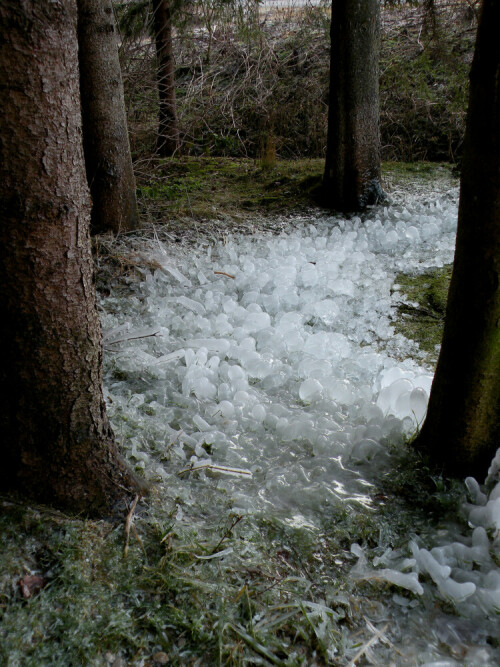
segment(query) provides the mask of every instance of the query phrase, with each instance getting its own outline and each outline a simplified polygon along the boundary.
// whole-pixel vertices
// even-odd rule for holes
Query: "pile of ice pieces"
[[[341,505],[371,507],[371,480],[390,463],[387,446],[414,431],[423,420],[432,379],[429,370],[418,364],[419,347],[395,332],[390,319],[402,294],[392,289],[398,271],[419,271],[453,261],[456,227],[456,190],[430,202],[415,198],[398,207],[375,209],[362,218],[315,217],[290,219],[287,234],[229,237],[217,245],[201,240],[198,248],[164,247],[157,241],[143,240],[139,251],[162,269],[143,269],[144,280],[130,286],[130,294],[114,293],[102,300],[104,329],[108,331],[108,348],[115,350],[105,358],[105,383],[113,425],[135,463],[158,481],[168,481],[167,493],[177,499],[180,516],[187,507],[223,507],[239,513],[265,513],[286,516],[293,522],[320,526],[330,508]],[[399,558],[399,570],[388,553],[384,568],[372,567],[375,576],[419,594],[427,575],[443,597],[489,614],[497,609],[500,592],[500,573],[491,558],[487,531],[498,527],[500,500],[496,491],[484,502],[478,490],[469,520],[475,528],[472,537],[426,550],[414,543],[411,558]],[[205,479],[207,471],[217,479]],[[145,331],[144,338],[133,335]]]
[[[454,541],[436,537],[442,544],[433,547],[429,550],[420,546],[412,539],[409,544],[412,558],[404,557],[401,550],[388,549],[370,565],[363,549],[357,544],[351,545],[351,551],[359,559],[351,572],[353,578],[359,580],[375,580],[384,581],[422,596],[426,582],[432,581],[442,599],[452,602],[463,616],[470,618],[481,616],[495,618],[500,612],[500,570],[497,565],[500,554],[500,482],[496,483],[488,495],[483,492],[475,479],[470,477],[465,481],[472,502],[465,507],[468,523],[473,529],[471,535],[460,536]],[[395,594],[395,602],[404,605],[419,605],[416,601],[411,602]],[[380,564],[387,566],[379,569]]]

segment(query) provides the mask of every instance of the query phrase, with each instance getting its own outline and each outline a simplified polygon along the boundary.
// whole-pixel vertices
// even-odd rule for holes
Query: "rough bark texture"
[[[152,0],[152,6],[154,14],[154,21],[157,61],[157,80],[159,100],[159,117],[157,148],[158,154],[164,157],[172,156],[178,151],[180,144],[177,115],[175,88],[175,67],[173,51],[172,36],[171,0]]]
[[[352,211],[362,210],[365,206],[376,203],[384,197],[380,182],[379,93],[380,9],[378,0],[332,0],[330,82],[330,91],[327,150],[323,187],[324,201],[326,205],[337,210]]]
[[[496,0],[485,0],[478,30],[476,49],[470,76],[470,98],[462,170],[458,226],[455,259],[449,294],[443,340],[430,399],[427,417],[416,443],[417,447],[426,452],[448,472],[484,476],[491,460],[500,444],[500,41],[497,34],[500,21],[500,3]]]
[[[2,111],[0,123],[0,343],[2,351],[0,374],[4,397],[0,403],[0,422],[2,461],[0,468],[0,489],[18,489],[35,499],[77,510],[92,512],[108,509],[135,488],[135,481],[119,458],[107,417],[102,392],[100,327],[97,315],[89,232],[90,200],[85,175],[82,146],[75,0],[7,0],[0,4],[0,84],[2,92]]]
[[[77,0],[78,10],[78,30],[83,136],[87,177],[93,201],[92,214],[92,231],[112,231],[116,233],[135,229],[139,226],[136,199],[136,185],[132,165],[124,102],[124,95],[118,53],[117,37],[111,0]]]

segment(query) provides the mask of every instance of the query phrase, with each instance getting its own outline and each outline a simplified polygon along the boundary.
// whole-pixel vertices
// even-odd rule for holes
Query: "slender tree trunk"
[[[427,417],[415,444],[450,473],[484,475],[500,443],[500,42],[497,35],[500,22],[500,3],[496,0],[484,0],[470,78],[470,97],[463,157],[456,251],[447,307],[443,341],[431,393]]]
[[[111,0],[77,0],[80,79],[84,147],[87,177],[93,201],[92,214],[92,231],[112,231],[116,233],[136,229],[139,225],[136,200],[136,185],[132,165],[124,101],[124,95],[118,53],[117,37]]]
[[[152,0],[156,46],[157,62],[157,80],[159,100],[159,120],[157,144],[157,151],[160,156],[165,157],[172,156],[178,151],[180,144],[177,115],[175,88],[175,65],[173,52],[172,33],[171,0]]]
[[[97,315],[89,232],[90,200],[85,175],[82,145],[75,1],[4,0],[0,5],[0,84],[2,91],[2,113],[0,119],[0,344],[2,351],[0,374],[4,397],[0,403],[1,452],[0,489],[17,489],[37,499],[87,513],[108,509],[138,486],[120,459],[106,415],[102,392],[100,327]]]
[[[353,211],[359,210],[384,198],[380,182],[379,94],[380,9],[378,0],[332,0],[330,86],[327,150],[323,185],[324,201],[327,206],[340,210]]]

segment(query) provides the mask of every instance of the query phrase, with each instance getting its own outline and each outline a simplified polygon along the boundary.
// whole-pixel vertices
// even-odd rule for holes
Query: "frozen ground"
[[[143,277],[117,289],[101,301],[105,343],[105,392],[113,425],[131,460],[157,483],[160,501],[174,508],[176,525],[195,528],[224,516],[243,516],[248,527],[259,517],[268,517],[312,536],[326,534],[329,519],[343,509],[355,524],[357,516],[377,517],[377,481],[393,464],[394,447],[415,430],[424,417],[432,378],[430,369],[421,365],[418,346],[394,332],[391,322],[401,295],[394,283],[397,272],[419,271],[453,261],[458,191],[399,193],[397,205],[368,212],[362,219],[319,216],[281,220],[282,233],[229,236],[217,242],[201,237],[195,245],[161,243],[160,239],[131,239],[124,245]],[[346,665],[360,651],[375,664],[488,665],[500,664],[498,613],[500,606],[500,486],[494,487],[492,474],[489,499],[473,480],[467,480],[470,503],[464,510],[469,525],[463,520],[387,539],[382,528],[377,549],[354,543],[339,559],[353,586],[364,580],[383,584],[379,596],[357,612],[371,629],[369,646],[347,636],[342,642]],[[328,628],[336,619],[327,598],[315,611],[324,642],[333,661],[340,650]],[[245,558],[246,545],[239,554],[225,554],[226,558]]]

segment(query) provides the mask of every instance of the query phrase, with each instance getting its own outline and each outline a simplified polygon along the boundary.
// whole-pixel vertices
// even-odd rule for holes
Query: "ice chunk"
[[[322,392],[323,388],[320,382],[313,378],[309,378],[300,384],[299,393],[300,399],[305,402],[309,402],[317,400],[322,397]]]
[[[481,491],[478,482],[472,477],[467,477],[465,480],[465,484],[470,496],[473,503],[477,505],[483,506],[487,504],[488,499],[486,495]]]
[[[407,227],[405,234],[406,238],[411,242],[416,242],[420,241],[420,234],[417,228],[411,225],[411,226]]]
[[[210,426],[200,415],[195,414],[193,417],[193,421],[200,430],[201,431],[209,431],[211,427]]]
[[[419,425],[423,422],[427,410],[428,396],[424,389],[417,387],[411,391],[409,399],[409,407],[416,420]]]
[[[216,387],[211,383],[207,377],[201,377],[197,380],[193,381],[192,386],[192,390],[197,398],[200,400],[213,399],[215,398],[217,391]]]
[[[253,312],[248,314],[243,323],[243,327],[247,332],[252,333],[259,331],[266,328],[270,326],[271,322],[271,319],[268,313],[262,312]]]
[[[204,347],[208,350],[214,352],[218,352],[223,354],[227,353],[230,347],[229,341],[225,339],[213,338],[200,338],[196,339],[185,340],[185,345],[188,347],[197,348]]]
[[[226,400],[222,400],[219,404],[218,407],[223,417],[227,418],[231,418],[233,417],[235,412],[233,404]]]
[[[353,445],[350,455],[351,460],[357,463],[363,463],[371,460],[382,453],[386,453],[384,449],[379,443],[372,439],[366,438]]]
[[[324,299],[316,302],[312,307],[312,313],[323,320],[327,324],[332,324],[338,316],[339,311],[339,307],[337,303],[332,299]]]
[[[493,529],[500,532],[500,497],[493,500],[489,500],[485,506],[473,509],[469,514],[469,521],[472,526],[481,526],[487,529]]]
[[[205,307],[199,302],[189,298],[183,295],[177,297],[177,302],[196,313],[200,315],[205,315],[206,311]]]
[[[259,423],[263,422],[266,417],[266,410],[263,405],[259,404],[256,404],[252,409],[251,414],[252,418],[257,422]]]
[[[322,383],[328,397],[335,402],[345,405],[353,405],[355,398],[355,394],[353,389],[347,381],[334,379],[335,378],[326,378]]]
[[[441,565],[427,549],[420,549],[416,555],[416,559],[421,570],[428,573],[436,583],[449,577],[451,573],[451,568],[446,565]]]
[[[438,587],[441,593],[448,598],[453,600],[456,602],[461,602],[473,595],[476,591],[476,585],[471,582],[458,583],[451,578],[446,578],[445,580],[438,583]]]
[[[185,356],[186,352],[183,348],[173,352],[163,355],[157,359],[157,364],[161,364],[166,363],[180,359]]]

